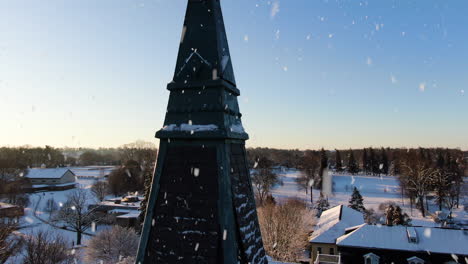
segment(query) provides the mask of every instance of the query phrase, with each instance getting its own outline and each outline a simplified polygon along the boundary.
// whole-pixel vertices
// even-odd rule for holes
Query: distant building
[[[132,196],[127,196],[122,198],[114,198],[103,201],[96,204],[92,204],[88,205],[88,210],[93,210],[101,217],[105,217],[110,215],[115,216],[116,222],[119,225],[123,227],[132,227],[136,229],[140,228],[139,222],[140,208],[141,201],[144,197]]]
[[[311,264],[352,264],[356,263],[373,264],[446,264],[461,263],[468,258],[468,230],[427,227],[371,225],[364,223],[363,214],[347,207],[341,205],[324,211],[310,239],[312,247],[312,255]]]
[[[319,255],[323,262],[332,263],[339,263],[338,249],[335,241],[340,237],[345,234],[347,228],[348,228],[364,224],[364,215],[360,212],[342,205],[340,205],[323,212],[309,240],[311,244],[311,259],[314,264]]]
[[[77,167],[71,168],[71,171],[75,174],[78,179],[101,179],[106,178],[117,168],[114,166],[89,166],[85,167]]]
[[[23,208],[19,206],[0,202],[0,222],[6,223],[13,222],[18,222],[19,218],[23,216],[24,216],[24,208]]]
[[[461,263],[456,261],[456,259],[463,261],[468,257],[468,231],[462,230],[427,227],[388,226],[364,224],[352,229],[348,229],[346,234],[337,239],[336,244],[341,255],[342,263],[355,263],[376,264],[391,263],[414,264],[438,264]]]
[[[100,202],[96,204],[91,204],[87,206],[91,210],[96,210],[96,211],[104,213],[105,214],[113,213],[117,212],[112,210],[139,210],[141,202],[142,198],[144,197],[132,196],[124,196],[126,197],[118,198],[113,198]]]
[[[67,168],[36,168],[32,169],[29,169],[24,177],[29,179],[32,185],[32,191],[42,191],[63,190],[75,188],[76,183],[76,179],[75,175],[72,171]]]
[[[138,228],[139,226],[139,219],[140,211],[134,210],[128,210],[130,211],[120,213],[116,218],[117,225],[128,228]]]

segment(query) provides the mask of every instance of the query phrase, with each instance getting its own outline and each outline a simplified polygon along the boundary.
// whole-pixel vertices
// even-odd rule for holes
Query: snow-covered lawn
[[[20,228],[19,232],[25,235],[29,235],[36,234],[40,231],[46,231],[63,236],[68,241],[70,249],[76,242],[77,237],[75,232],[54,227],[46,222],[50,219],[49,213],[44,211],[44,209],[48,200],[53,198],[55,202],[58,206],[65,203],[68,195],[76,190],[75,188],[70,190],[61,191],[41,192],[33,193],[29,195],[30,202],[27,208],[25,208],[25,215],[20,220]],[[95,181],[94,179],[77,179],[78,187],[85,189],[88,193],[89,197],[89,203],[94,203],[95,199],[90,190],[90,188]],[[22,263],[22,256],[20,255],[10,259],[7,263]],[[91,236],[83,234],[82,239],[82,244],[85,245]],[[107,226],[99,226],[99,231],[109,227]],[[87,233],[94,233],[93,230],[88,230]],[[77,251],[76,254],[82,254]],[[59,228],[62,225],[58,224]]]
[[[58,206],[65,203],[68,195],[77,189],[69,189],[71,190],[60,191],[42,192],[34,193],[29,196],[30,200],[29,206],[25,210],[25,216],[21,220],[21,226],[30,226],[25,228],[21,229],[21,233],[28,234],[36,233],[39,231],[53,231],[65,237],[72,244],[74,240],[76,243],[76,233],[74,232],[55,228],[37,218],[38,217],[44,220],[48,221],[50,217],[48,212],[43,211],[49,199],[53,199]],[[95,199],[90,190],[91,185],[94,183],[94,180],[82,179],[77,180],[79,187],[85,189],[88,193],[89,199],[89,203],[94,203]],[[85,244],[89,237],[85,234],[82,239]]]
[[[409,200],[400,196],[399,185],[397,178],[392,176],[373,176],[337,174],[333,174],[333,194],[329,196],[329,202],[332,207],[340,204],[347,205],[354,187],[359,189],[364,199],[364,206],[368,209],[373,209],[377,211],[380,204],[389,201],[394,202],[402,207],[402,208],[413,220],[413,225],[422,226],[437,226],[430,217],[424,218],[418,210],[414,208],[411,211]],[[272,192],[274,197],[278,200],[289,198],[298,198],[310,202],[310,193],[308,194],[303,190],[299,190],[296,180],[300,175],[300,171],[293,169],[289,169],[280,171],[280,175],[283,182],[283,186],[277,186]],[[454,216],[459,219],[468,220],[468,216],[464,211],[462,206],[454,211]],[[320,191],[314,189],[313,196],[315,202],[320,195]]]

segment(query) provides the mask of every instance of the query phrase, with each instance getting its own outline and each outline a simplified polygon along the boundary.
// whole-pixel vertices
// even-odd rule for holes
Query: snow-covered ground
[[[373,209],[377,211],[380,204],[391,201],[401,206],[404,211],[413,219],[412,224],[418,226],[437,226],[430,217],[424,218],[418,210],[414,208],[411,211],[409,200],[402,197],[399,188],[399,184],[397,178],[392,176],[371,176],[357,175],[357,176],[342,174],[332,174],[333,184],[333,193],[328,198],[331,207],[341,204],[347,205],[354,187],[359,189],[364,199],[364,206],[368,209]],[[272,192],[274,197],[279,200],[289,198],[298,198],[310,202],[310,193],[306,194],[305,190],[299,190],[296,180],[300,175],[300,171],[293,169],[284,169],[279,173],[283,182],[283,186],[277,186]],[[461,220],[468,220],[468,216],[465,212],[462,205],[454,211],[454,217]],[[320,191],[314,189],[313,196],[315,202],[320,195]]]
[[[68,242],[70,247],[76,244],[77,234],[74,232],[54,227],[46,222],[49,221],[50,217],[49,213],[44,210],[49,199],[53,199],[58,206],[65,204],[68,195],[77,190],[75,189],[69,189],[71,190],[60,191],[40,192],[29,194],[30,202],[27,208],[25,208],[25,216],[21,218],[20,223],[21,228],[19,231],[25,235],[35,234],[40,231],[48,231],[63,236]],[[97,201],[90,189],[97,179],[101,177],[103,169],[84,167],[82,168],[73,168],[72,171],[76,171],[83,172],[79,174],[85,174],[90,177],[88,178],[77,177],[77,187],[84,189],[87,193],[88,199],[88,204],[96,203]],[[86,231],[89,235],[110,227],[105,225],[100,225],[96,227],[97,231],[90,229]],[[82,239],[82,244],[86,245],[91,236],[83,234]],[[17,258],[11,259],[9,263],[21,263],[21,257]],[[107,173],[111,168],[105,168]],[[58,223],[58,227],[63,226]]]
[[[388,176],[376,177],[378,176],[363,176],[341,175],[333,174],[332,177],[333,194],[328,197],[330,206],[342,204],[347,205],[353,189],[353,187],[357,187],[363,196],[364,200],[364,204],[367,209],[372,208],[377,211],[380,204],[386,202],[391,201],[400,205],[406,213],[408,213],[413,220],[413,225],[424,226],[437,226],[429,217],[423,218],[417,209],[410,210],[409,200],[400,196],[398,180],[394,177]],[[76,238],[76,233],[74,232],[56,228],[38,219],[49,220],[49,214],[44,209],[47,201],[52,197],[57,204],[64,204],[68,195],[76,189],[62,191],[44,192],[35,193],[30,195],[30,204],[25,210],[25,215],[21,220],[21,233],[25,234],[29,234],[44,230],[52,231],[65,237],[69,242],[71,247]],[[290,198],[298,198],[310,202],[310,193],[306,194],[305,190],[300,190],[296,181],[301,172],[294,169],[280,170],[280,175],[283,182],[283,186],[277,186],[273,191],[273,196],[278,200]],[[89,204],[97,202],[90,190],[93,183],[103,176],[103,172],[108,173],[112,168],[88,167],[82,167],[80,168],[71,168],[76,173],[87,177],[78,177],[77,182],[79,187],[85,189],[89,195]],[[461,207],[454,211],[454,216],[459,219],[468,220],[468,216]],[[88,235],[83,235],[82,241],[85,246],[90,237]],[[314,190],[313,196],[315,201],[319,196],[319,191]],[[96,229],[100,231],[109,227],[105,226],[100,226]],[[86,232],[93,234],[93,229]]]
[[[25,215],[22,219],[21,224],[23,226],[30,226],[21,229],[21,232],[25,234],[29,234],[37,232],[41,230],[51,230],[65,237],[71,243],[76,242],[76,234],[75,232],[54,228],[48,224],[41,221],[38,217],[44,220],[48,221],[50,217],[48,213],[44,211],[46,204],[49,199],[53,199],[58,206],[65,203],[68,195],[77,190],[75,189],[69,189],[71,190],[60,191],[42,192],[34,193],[29,196],[30,200],[29,206],[25,210]],[[95,198],[89,189],[95,180],[79,179],[77,181],[79,186],[88,192],[89,203],[95,202]],[[84,234],[83,238],[83,242],[86,242],[90,237]]]

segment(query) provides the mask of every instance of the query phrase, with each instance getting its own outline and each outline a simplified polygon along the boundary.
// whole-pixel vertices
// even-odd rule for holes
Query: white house
[[[342,205],[339,205],[323,212],[309,240],[311,244],[312,261],[316,261],[318,256],[321,255],[321,258],[326,258],[328,263],[339,263],[339,260],[333,261],[331,259],[336,259],[332,256],[338,256],[338,249],[335,241],[340,237],[345,234],[347,228],[348,228],[364,224],[364,215],[360,212]]]
[[[72,171],[67,168],[33,168],[28,170],[25,176],[26,178],[30,179],[32,186],[38,185],[57,186],[74,185],[76,181],[75,175]]]

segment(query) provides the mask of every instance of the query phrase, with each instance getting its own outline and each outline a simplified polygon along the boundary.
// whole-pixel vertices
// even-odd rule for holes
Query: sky
[[[221,0],[237,85],[241,92],[239,100],[244,126],[251,137],[246,146],[297,149],[384,147],[444,147],[468,149],[468,15],[468,1],[424,0],[379,0],[365,1],[343,0]],[[165,88],[173,76],[187,0],[0,0],[0,145],[17,146],[22,145],[68,147],[114,147],[138,140],[157,142],[153,135],[163,124],[169,93]]]

